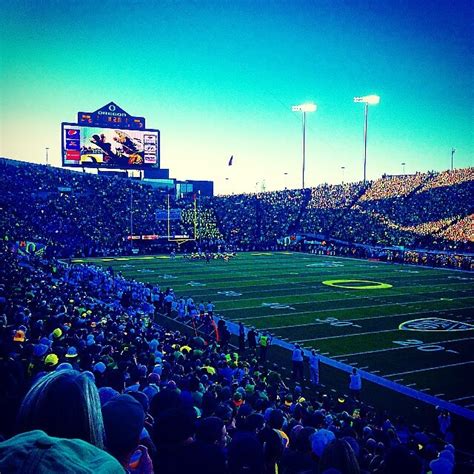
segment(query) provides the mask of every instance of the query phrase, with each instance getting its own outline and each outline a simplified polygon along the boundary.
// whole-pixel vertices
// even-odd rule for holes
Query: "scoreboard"
[[[118,169],[133,169],[160,168],[160,131],[155,129],[146,129],[144,117],[133,117],[118,106],[113,102],[111,102],[95,112],[79,112],[77,123],[62,122],[62,160],[63,166]]]
[[[145,129],[145,118],[141,117],[135,117],[131,116],[126,112],[114,103],[111,102],[95,112],[78,112],[78,124],[80,125],[97,126],[141,130]]]

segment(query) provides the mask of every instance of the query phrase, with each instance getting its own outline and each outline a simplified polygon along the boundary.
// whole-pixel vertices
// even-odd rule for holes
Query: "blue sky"
[[[149,127],[161,129],[161,165],[170,169],[172,177],[215,180],[217,192],[256,191],[264,180],[267,190],[301,185],[301,117],[291,111],[291,106],[309,100],[318,104],[318,110],[307,118],[306,185],[341,182],[343,165],[346,181],[361,180],[363,160],[363,105],[353,103],[353,96],[375,93],[381,96],[380,104],[369,109],[368,176],[371,180],[384,173],[399,174],[405,161],[407,172],[448,169],[451,147],[456,147],[455,167],[474,166],[474,78],[473,1],[414,1],[406,0],[378,1],[361,0],[227,1],[61,0],[15,0],[0,3],[0,156],[44,163],[46,147],[50,147],[50,162],[60,166],[60,122],[75,120],[78,110],[94,111],[112,100],[132,115],[145,116]],[[227,166],[229,156],[234,155],[234,166]]]

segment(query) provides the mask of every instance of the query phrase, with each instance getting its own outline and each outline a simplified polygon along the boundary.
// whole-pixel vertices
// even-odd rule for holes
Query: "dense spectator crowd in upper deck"
[[[157,219],[157,210],[166,211],[168,206],[181,210],[182,218],[171,222],[170,234],[196,237],[200,245],[229,245],[244,249],[275,246],[278,238],[298,233],[316,234],[350,243],[461,251],[472,251],[474,240],[472,218],[474,207],[474,168],[450,171],[381,178],[365,186],[361,183],[323,185],[309,189],[199,198],[195,209],[192,197],[177,199],[147,184],[121,178],[101,176],[1,160],[0,195],[0,227],[3,234],[14,240],[40,241],[62,255],[99,255],[121,253],[129,247],[127,236],[131,234],[168,235],[167,219]]]

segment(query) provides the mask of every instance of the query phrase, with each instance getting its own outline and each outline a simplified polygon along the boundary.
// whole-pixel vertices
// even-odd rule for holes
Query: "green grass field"
[[[216,305],[216,312],[227,320],[243,321],[245,325],[268,331],[276,338],[291,342],[298,341],[305,347],[318,349],[321,354],[343,363],[353,365],[371,373],[472,410],[474,405],[474,275],[464,272],[380,263],[376,262],[287,252],[256,252],[241,254],[227,262],[216,260],[208,264],[204,261],[185,261],[179,255],[175,260],[165,256],[98,259],[89,260],[121,272],[127,277],[159,285],[163,288],[172,287],[177,295],[192,296],[196,302],[212,300]],[[330,280],[352,280],[341,284],[352,288],[331,287],[321,282]],[[415,321],[413,330],[399,329],[404,322],[424,319],[425,328]],[[282,360],[291,356],[271,347]],[[346,379],[334,375],[334,383],[344,384]],[[379,288],[377,283],[389,284],[391,288]],[[427,326],[427,318],[439,318],[432,322]],[[363,289],[368,285],[377,288]]]

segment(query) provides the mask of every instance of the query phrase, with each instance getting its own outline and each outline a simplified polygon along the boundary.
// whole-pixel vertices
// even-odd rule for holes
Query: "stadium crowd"
[[[167,196],[154,188],[136,181],[121,178],[81,173],[50,167],[0,160],[0,228],[3,236],[18,241],[27,240],[47,244],[51,255],[68,256],[82,256],[118,254],[124,251],[129,245],[127,238],[130,233],[139,234],[167,234],[167,221],[156,219],[156,210],[167,210]],[[181,220],[174,224],[174,233],[189,233]]]
[[[259,362],[246,344],[238,353],[232,346],[199,336],[167,330],[160,324],[163,313],[178,309],[181,298],[170,289],[124,279],[121,274],[89,265],[72,265],[49,258],[19,255],[9,243],[1,242],[0,250],[0,434],[7,438],[0,445],[0,472],[87,472],[174,473],[334,473],[432,473],[437,474],[470,472],[471,467],[456,460],[449,413],[439,412],[439,438],[433,438],[420,429],[412,428],[402,419],[390,419],[352,398],[343,401],[332,398],[320,387],[311,392],[298,383],[287,386],[278,372]],[[360,386],[351,386],[351,391],[360,392]]]
[[[72,172],[55,168],[0,160],[0,225],[3,235],[16,241],[25,240],[47,244],[50,255],[77,256],[110,255],[130,251],[129,234],[168,235],[167,220],[157,218],[157,211],[166,211],[169,197],[171,207],[181,211],[181,218],[171,221],[171,235],[187,235],[197,239],[199,247],[226,245],[244,250],[277,249],[277,239],[296,233],[312,234],[353,244],[364,244],[376,246],[398,246],[431,250],[472,252],[474,239],[473,222],[474,168],[394,177],[388,176],[367,184],[357,183],[337,185],[323,185],[309,189],[199,198],[195,215],[194,203],[190,197],[178,199],[146,184],[121,178]]]

